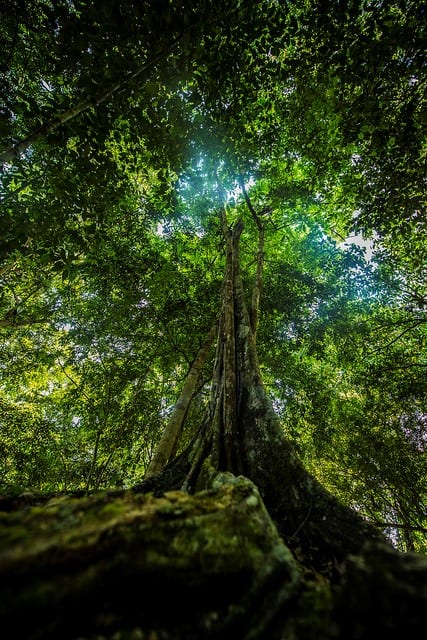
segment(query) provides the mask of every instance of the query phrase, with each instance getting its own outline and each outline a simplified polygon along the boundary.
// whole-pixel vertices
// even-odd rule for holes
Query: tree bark
[[[255,339],[258,324],[260,300],[262,290],[264,259],[264,245],[265,235],[264,226],[259,229],[259,234],[257,254],[257,268],[256,277],[252,292],[250,312],[251,330]]]
[[[212,490],[193,496],[180,492],[170,492],[158,499],[126,492],[110,492],[84,499],[53,499],[42,508],[35,507],[23,513],[13,512],[4,517],[0,547],[0,617],[3,627],[13,629],[13,638],[61,638],[118,637],[149,638],[256,638],[270,626],[277,612],[297,595],[301,587],[301,578],[296,561],[283,543],[263,504],[256,487],[248,480],[235,478],[230,474],[217,474]],[[271,597],[268,607],[259,606]]]
[[[166,492],[162,497],[145,496],[131,491],[110,491],[83,498],[57,497],[40,506],[0,514],[0,623],[15,638],[22,640],[108,640],[131,639],[198,640],[202,638],[217,640],[246,640],[294,638],[298,640],[367,640],[375,638],[415,637],[422,627],[427,603],[427,560],[414,554],[398,554],[385,545],[369,545],[339,568],[340,579],[333,583],[308,567],[285,544],[271,518],[256,487],[249,479],[219,472],[213,479],[211,489],[193,496],[181,491]]]
[[[255,281],[252,292],[250,311],[251,329],[255,338],[258,322],[260,299],[262,289],[264,262],[264,253],[265,227],[260,217],[256,211],[248,194],[242,176],[239,176],[239,181],[245,201],[258,230],[257,268]]]
[[[207,358],[214,339],[217,333],[217,323],[215,323],[199,350],[186,377],[181,393],[175,405],[161,438],[156,451],[150,463],[146,473],[147,478],[159,473],[170,460],[182,432],[182,428],[202,370]]]
[[[219,326],[219,338],[209,411],[197,435],[186,451],[157,478],[152,478],[152,483],[140,485],[141,490],[161,490],[182,487],[190,491],[209,487],[211,479],[219,471],[229,471],[247,476],[257,485],[270,512],[284,538],[312,567],[326,575],[332,575],[337,565],[352,553],[358,553],[367,540],[381,542],[383,538],[379,531],[341,503],[324,489],[303,467],[283,431],[263,386],[259,368],[254,337],[240,274],[238,248],[242,226],[239,221],[237,228],[229,231],[227,239],[227,263],[222,310]],[[232,310],[233,333],[230,332],[230,310]],[[229,273],[233,274],[231,287]]]

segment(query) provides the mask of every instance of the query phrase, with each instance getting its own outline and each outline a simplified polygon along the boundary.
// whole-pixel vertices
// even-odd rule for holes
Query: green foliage
[[[375,522],[395,524],[387,529],[402,548],[422,548],[425,531],[425,307],[425,111],[425,5],[417,0],[382,2],[252,2],[90,2],[57,0],[26,3],[10,0],[1,16],[2,60],[1,150],[13,149],[2,166],[0,256],[0,360],[2,492],[128,486],[141,479],[193,358],[219,311],[225,257],[218,211],[225,191],[230,222],[240,216],[246,221],[241,243],[241,266],[248,297],[256,276],[257,230],[239,187],[242,179],[265,229],[265,268],[257,343],[265,381],[288,434],[306,464],[334,493]],[[185,443],[200,422],[209,389],[211,362],[206,367],[188,421]],[[361,231],[373,241],[373,260],[348,237]]]
[[[63,470],[61,462],[62,454],[54,424],[48,422],[27,403],[12,403],[2,396],[0,400],[1,422],[1,442],[0,467],[2,480],[0,490],[11,494],[31,490],[35,487],[45,490],[55,488],[63,483]]]

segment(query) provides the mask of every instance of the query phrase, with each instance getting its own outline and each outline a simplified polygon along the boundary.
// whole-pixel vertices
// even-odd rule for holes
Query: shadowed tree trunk
[[[422,557],[394,552],[378,531],[336,500],[304,469],[284,434],[264,389],[257,360],[254,334],[256,326],[247,309],[239,266],[239,239],[243,229],[241,220],[229,228],[224,213],[223,224],[228,253],[210,401],[204,421],[187,449],[156,475],[152,475],[131,491],[106,493],[80,498],[58,498],[20,511],[13,510],[13,502],[3,501],[0,567],[1,584],[0,611],[4,626],[13,625],[16,638],[151,638],[180,639],[215,638],[246,639],[356,639],[413,636],[421,625],[427,600],[427,561]]]
[[[218,471],[228,471],[236,475],[242,474],[255,482],[281,533],[291,545],[297,547],[318,570],[331,569],[350,553],[357,552],[367,540],[382,540],[380,533],[351,510],[344,507],[305,470],[286,438],[263,385],[258,363],[252,322],[246,305],[239,265],[239,240],[244,225],[240,220],[230,230],[224,221],[227,250],[227,263],[216,357],[209,410],[199,431],[185,452],[169,465],[159,477],[146,480],[139,489],[161,491],[176,487],[191,492],[208,487]]]

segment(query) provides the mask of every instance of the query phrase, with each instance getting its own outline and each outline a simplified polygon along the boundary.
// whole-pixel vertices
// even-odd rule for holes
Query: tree
[[[368,637],[383,632],[418,628],[425,596],[421,588],[427,571],[427,564],[414,556],[400,557],[382,541],[378,532],[330,495],[305,471],[283,433],[263,387],[256,356],[253,325],[246,307],[239,266],[238,245],[243,226],[240,219],[230,229],[224,216],[224,228],[227,244],[227,263],[217,349],[210,401],[205,420],[186,450],[158,475],[133,488],[134,494],[151,489],[164,498],[142,500],[120,492],[78,500],[80,512],[70,534],[45,535],[38,506],[26,516],[5,518],[4,538],[18,540],[17,552],[4,555],[3,574],[9,586],[2,601],[4,621],[13,621],[17,610],[28,610],[35,620],[36,632],[52,638],[59,633],[74,637],[76,633],[128,634],[137,636],[154,629],[164,637],[196,637],[201,634],[216,637],[283,637],[283,632],[325,637]],[[170,621],[161,622],[160,587],[166,578],[171,579],[175,588],[183,589],[183,579],[191,584],[183,590],[191,599],[191,617],[182,599],[172,590],[174,605]],[[89,595],[88,606],[84,606],[78,623],[71,623],[68,615],[51,614],[51,597],[57,608],[67,607],[84,593]],[[64,503],[48,502],[58,524],[75,518],[75,505],[71,499]],[[146,606],[138,615],[134,591],[136,581],[153,578],[158,584],[150,594],[142,591]],[[28,586],[29,572],[42,564],[55,546],[66,559],[49,561],[49,571]],[[218,600],[205,590],[228,577],[234,590]],[[35,553],[25,540],[29,533],[16,530],[22,518],[37,541]],[[35,637],[25,620],[14,624],[19,635]],[[346,559],[346,576],[336,593],[331,589]],[[263,499],[278,526],[281,537],[263,507]],[[76,567],[76,551],[90,560]],[[244,619],[248,606],[257,613],[249,622]],[[119,562],[106,559],[119,551]],[[261,494],[244,476],[254,479]],[[65,575],[65,585],[54,595]],[[362,596],[368,584],[369,600]],[[244,592],[236,599],[234,589]],[[412,582],[409,595],[407,574]],[[380,586],[381,596],[373,598]],[[175,552],[165,552],[170,544]],[[182,492],[169,492],[182,486]],[[192,501],[184,495],[194,493]],[[75,579],[80,587],[71,586]]]
[[[10,430],[53,432],[66,464],[78,460],[60,485],[37,486],[46,492],[2,497],[1,616],[18,637],[311,638],[366,638],[416,632],[425,602],[426,563],[422,556],[395,552],[377,528],[343,503],[352,504],[382,527],[405,532],[407,549],[415,547],[425,530],[421,517],[424,441],[413,437],[422,426],[422,385],[396,393],[403,380],[386,370],[423,371],[417,348],[423,328],[422,317],[405,315],[398,287],[419,267],[407,254],[407,242],[369,268],[359,250],[339,247],[336,240],[348,234],[355,205],[364,209],[356,218],[381,235],[386,253],[394,234],[385,211],[377,209],[383,181],[398,179],[385,162],[396,146],[376,141],[361,150],[354,138],[350,88],[367,89],[357,72],[354,42],[374,30],[375,36],[367,53],[378,81],[385,76],[388,92],[402,70],[420,84],[416,3],[408,3],[408,27],[402,8],[325,4],[323,14],[310,1],[299,7],[247,1],[231,9],[204,2],[186,10],[179,3],[137,4],[133,25],[115,28],[118,18],[130,15],[128,2],[108,3],[100,14],[86,3],[39,2],[31,12],[37,23],[51,29],[33,29],[19,2],[5,32],[13,46],[11,78],[21,72],[28,39],[42,86],[24,73],[26,103],[8,83],[8,131],[17,139],[6,152],[2,186],[7,212],[3,253],[3,348],[9,376],[4,385],[10,461],[20,448],[31,454],[24,437],[14,450]],[[403,179],[419,205],[418,140],[412,136],[408,145],[399,137],[399,154],[416,162]],[[383,56],[398,53],[408,29],[415,31],[413,56],[383,72]],[[378,105],[355,104],[366,129],[377,123]],[[403,225],[415,200],[403,194],[396,217]],[[18,462],[9,463],[6,490],[19,488]],[[350,176],[355,164],[373,189],[373,199]],[[51,54],[62,51],[52,70],[42,63],[44,43]],[[209,330],[218,332],[214,362],[209,359]],[[359,474],[360,482],[347,482],[343,467]],[[48,460],[57,449],[48,442],[40,457]],[[412,289],[412,299],[424,299],[418,280]],[[300,127],[301,105],[313,104]],[[377,344],[382,327],[395,332]],[[160,440],[161,417],[168,417],[164,439]],[[344,95],[335,80],[349,77]],[[319,477],[341,497],[340,501],[321,485]],[[377,454],[378,444],[386,445],[387,456]],[[417,122],[418,102],[408,119]],[[401,99],[412,106],[414,93]]]

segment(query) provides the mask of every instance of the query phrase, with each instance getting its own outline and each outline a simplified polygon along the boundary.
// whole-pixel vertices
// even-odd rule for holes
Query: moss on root
[[[159,497],[128,492],[108,492],[81,498],[56,498],[43,505],[0,514],[0,623],[13,638],[31,640],[197,640],[204,638],[218,640],[330,640],[414,636],[422,621],[427,603],[427,562],[420,556],[398,554],[385,545],[371,543],[335,569],[339,579],[332,581],[314,569],[301,551],[293,555],[278,533],[254,484],[245,478],[222,472],[216,476],[211,489],[192,495],[179,491],[171,491]]]
[[[118,497],[106,493],[79,499],[55,499],[42,506],[1,515],[0,540],[0,615],[3,622],[15,630],[15,637],[32,638],[68,638],[101,635],[124,637],[169,637],[228,637],[244,637],[251,602],[255,603],[260,592],[268,592],[270,580],[275,583],[280,575],[282,603],[294,596],[299,587],[299,571],[291,554],[281,540],[254,485],[250,481],[227,474],[219,478],[214,489],[192,496],[175,490],[157,498],[125,492]]]

